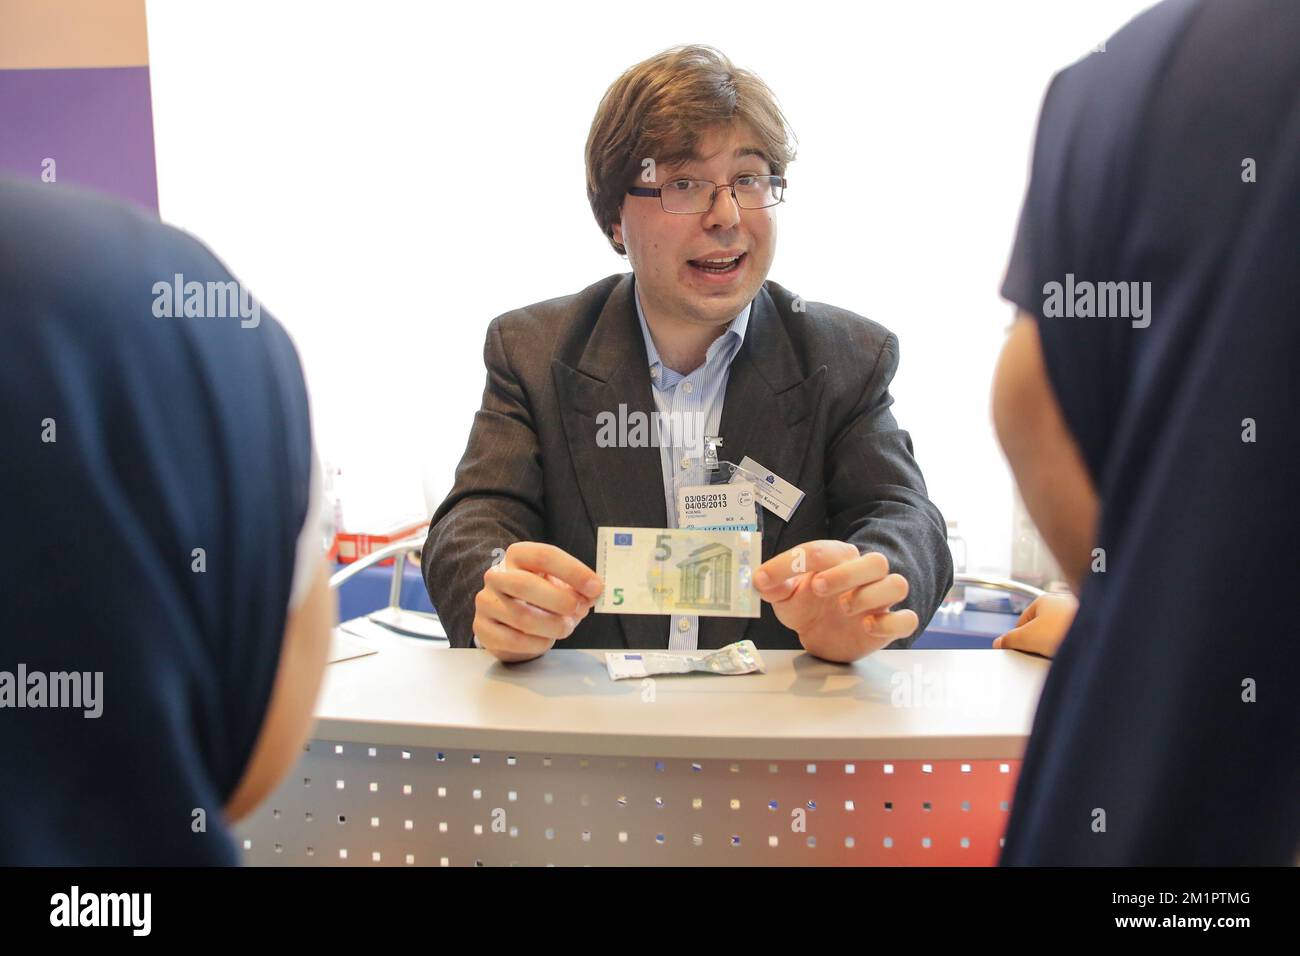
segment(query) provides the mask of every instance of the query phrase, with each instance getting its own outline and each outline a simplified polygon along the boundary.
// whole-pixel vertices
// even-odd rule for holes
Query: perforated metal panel
[[[431,749],[317,740],[309,744],[296,770],[266,803],[236,831],[248,865],[989,865],[996,863],[1019,761],[735,761],[593,757]]]

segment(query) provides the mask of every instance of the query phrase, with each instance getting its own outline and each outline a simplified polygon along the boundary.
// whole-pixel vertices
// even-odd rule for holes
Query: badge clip
[[[703,438],[705,448],[704,453],[704,467],[707,472],[715,472],[719,469],[718,447],[724,444],[722,436],[707,436],[706,434]]]

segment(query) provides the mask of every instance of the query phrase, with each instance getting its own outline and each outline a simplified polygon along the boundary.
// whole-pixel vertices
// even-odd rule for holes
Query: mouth
[[[728,281],[741,271],[748,257],[748,252],[710,257],[701,259],[687,260],[688,266],[701,277],[711,282]]]

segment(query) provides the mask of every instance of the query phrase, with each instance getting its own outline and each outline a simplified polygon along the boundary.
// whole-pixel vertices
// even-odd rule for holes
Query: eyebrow
[[[756,157],[771,166],[771,162],[763,150],[754,146],[744,146],[736,149],[733,155],[733,160],[749,157]],[[694,153],[691,157],[668,164],[668,168],[679,170],[694,163],[702,162],[704,158]]]

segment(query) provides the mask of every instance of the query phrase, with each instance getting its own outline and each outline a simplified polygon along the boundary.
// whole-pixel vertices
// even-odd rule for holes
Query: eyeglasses
[[[710,210],[720,189],[729,189],[738,207],[745,209],[762,209],[781,203],[787,183],[786,178],[774,176],[741,176],[732,183],[717,184],[710,181],[681,179],[666,183],[662,188],[632,187],[627,191],[631,196],[658,197],[664,211],[675,214],[700,214]]]

